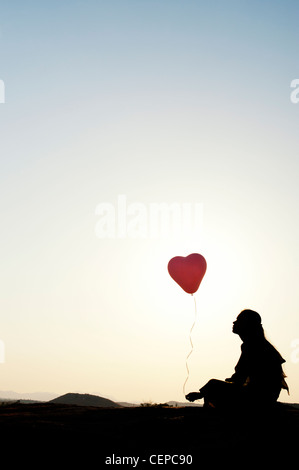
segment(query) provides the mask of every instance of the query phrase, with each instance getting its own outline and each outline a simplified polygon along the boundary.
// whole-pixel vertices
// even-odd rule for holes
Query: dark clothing
[[[201,395],[205,398],[205,403],[209,403],[216,407],[237,404],[235,405],[262,404],[274,404],[278,398],[282,388],[288,389],[287,385],[284,379],[285,376],[282,369],[282,365],[285,361],[278,352],[263,336],[243,343],[241,347],[241,356],[235,368],[235,372],[230,379],[226,379],[225,382],[213,379],[208,382],[200,391]]]
[[[235,372],[229,381],[246,386],[249,392],[260,397],[262,399],[276,401],[282,388],[287,388],[284,378],[285,376],[282,369],[282,365],[285,361],[280,354],[264,337],[255,341],[248,341],[243,343],[241,347],[242,352],[239,360],[235,368]]]
[[[200,389],[200,393],[203,398],[204,396],[204,406],[223,409],[239,408],[244,406],[248,401],[246,390],[244,386],[237,384],[223,381],[215,379],[211,379],[205,386]]]

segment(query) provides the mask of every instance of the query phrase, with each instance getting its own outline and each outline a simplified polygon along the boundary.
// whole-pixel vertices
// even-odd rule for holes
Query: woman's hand
[[[192,392],[188,394],[184,397],[189,401],[192,402],[196,400],[201,398],[202,397],[200,393],[198,392]]]

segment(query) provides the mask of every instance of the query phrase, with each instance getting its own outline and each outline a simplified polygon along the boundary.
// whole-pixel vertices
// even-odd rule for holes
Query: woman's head
[[[246,339],[251,337],[255,337],[259,335],[265,336],[264,334],[260,315],[255,311],[248,309],[241,311],[237,318],[233,324],[233,333],[238,334],[242,339]]]

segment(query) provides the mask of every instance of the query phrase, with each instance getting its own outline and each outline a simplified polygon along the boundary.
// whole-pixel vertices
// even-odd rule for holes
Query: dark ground
[[[10,455],[10,464],[30,464],[31,468],[70,468],[110,468],[114,466],[105,464],[106,457],[119,456],[117,457],[132,456],[141,458],[136,468],[154,467],[158,464],[149,464],[149,457],[154,454],[169,455],[191,455],[193,463],[188,468],[207,468],[207,460],[203,465],[203,459],[209,458],[210,464],[222,462],[238,469],[246,463],[258,463],[267,462],[267,469],[273,461],[279,466],[280,461],[285,466],[294,463],[299,448],[299,410],[289,405],[277,404],[275,411],[255,410],[246,415],[239,413],[223,413],[199,407],[155,407],[111,408],[86,407],[45,403],[39,404],[16,404],[0,406],[0,432],[2,455],[2,462],[6,455]],[[159,464],[161,468],[181,467],[181,465],[169,462]],[[132,469],[128,462],[121,465]]]

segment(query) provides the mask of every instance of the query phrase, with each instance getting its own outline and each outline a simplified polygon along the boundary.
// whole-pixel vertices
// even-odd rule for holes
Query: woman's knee
[[[210,391],[215,389],[216,388],[219,381],[220,380],[215,379],[211,379],[200,389],[201,393],[205,394],[210,392]]]

